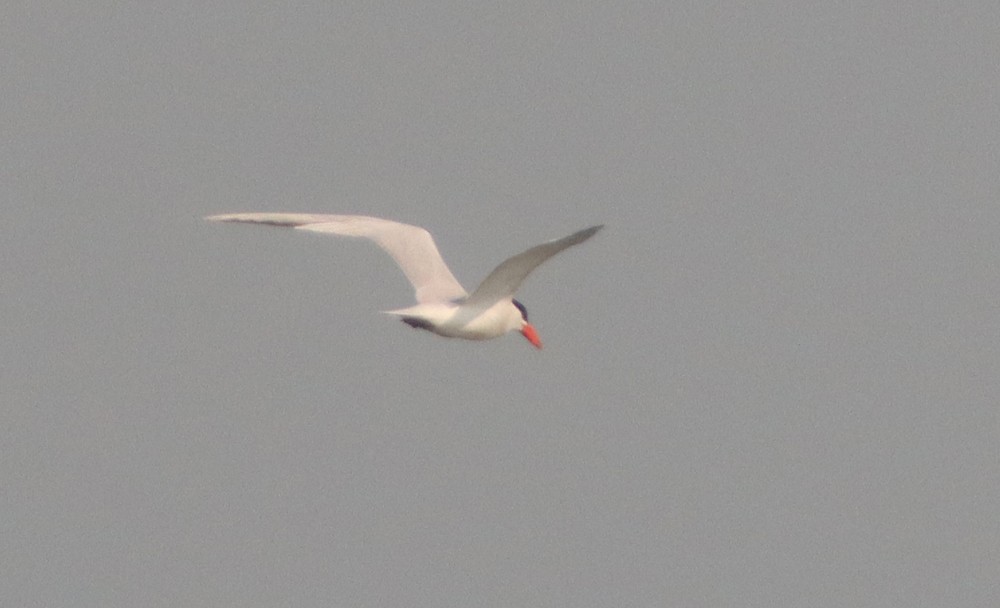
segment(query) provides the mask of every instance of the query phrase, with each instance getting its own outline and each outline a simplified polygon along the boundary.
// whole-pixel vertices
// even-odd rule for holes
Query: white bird
[[[384,219],[363,216],[289,213],[235,213],[205,217],[210,221],[251,223],[290,227],[315,232],[367,238],[373,241],[393,258],[415,289],[417,305],[384,312],[397,316],[411,327],[425,329],[442,336],[474,340],[493,339],[516,329],[536,348],[543,348],[535,328],[529,323],[526,308],[513,297],[519,286],[535,268],[564,249],[583,242],[595,234],[603,225],[594,226],[533,247],[502,262],[488,275],[470,296],[458,282],[443,260],[429,232],[423,228]]]

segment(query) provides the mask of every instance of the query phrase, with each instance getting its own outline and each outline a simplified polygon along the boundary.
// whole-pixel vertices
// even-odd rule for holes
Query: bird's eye
[[[526,309],[524,305],[517,300],[512,298],[512,302],[516,308],[520,311],[521,315],[525,322],[528,322],[528,314]]]

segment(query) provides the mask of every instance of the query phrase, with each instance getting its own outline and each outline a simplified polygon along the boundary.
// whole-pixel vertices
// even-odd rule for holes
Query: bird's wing
[[[466,301],[467,306],[487,307],[503,299],[512,297],[525,279],[536,267],[563,250],[587,240],[604,226],[598,225],[577,232],[566,237],[541,244],[531,248],[504,261],[489,274]]]
[[[413,286],[418,303],[448,301],[464,297],[468,294],[451,272],[443,260],[429,232],[424,228],[383,219],[363,216],[289,213],[236,213],[210,216],[204,219],[212,221],[254,223],[290,227],[315,232],[367,238],[375,242],[393,258]]]

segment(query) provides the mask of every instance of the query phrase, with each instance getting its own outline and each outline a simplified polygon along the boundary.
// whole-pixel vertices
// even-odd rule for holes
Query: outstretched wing
[[[500,300],[512,297],[525,279],[536,267],[563,250],[587,240],[604,226],[598,225],[577,232],[566,237],[538,245],[508,259],[495,268],[482,282],[466,301],[466,305],[487,307]]]
[[[204,219],[212,221],[251,223],[290,227],[315,232],[367,238],[375,242],[393,258],[415,289],[416,300],[420,303],[452,300],[465,297],[467,293],[453,275],[443,260],[429,232],[423,228],[388,220],[364,216],[290,213],[237,213],[211,216]]]

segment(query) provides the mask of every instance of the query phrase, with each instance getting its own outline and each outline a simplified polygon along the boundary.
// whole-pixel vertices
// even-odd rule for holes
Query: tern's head
[[[520,332],[528,341],[538,349],[542,349],[542,344],[535,329],[528,321],[528,314],[525,306],[516,299],[512,299],[512,303],[520,312],[522,318],[522,322]]]

